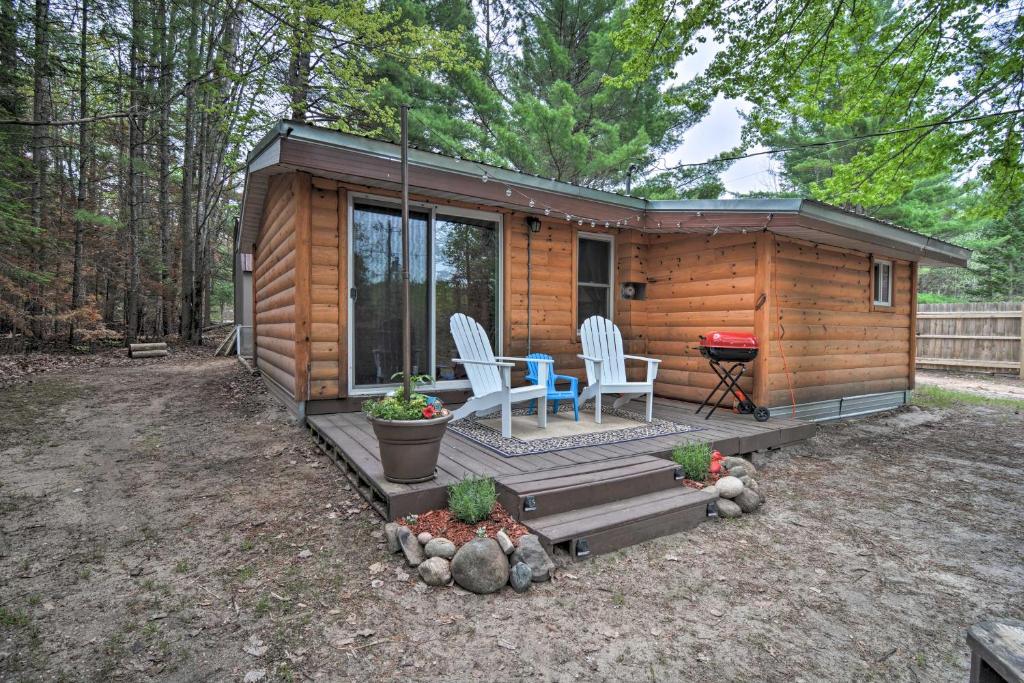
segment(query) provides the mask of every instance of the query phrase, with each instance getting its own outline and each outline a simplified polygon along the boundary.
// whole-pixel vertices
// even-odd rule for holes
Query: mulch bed
[[[415,535],[426,531],[433,536],[447,538],[459,547],[477,537],[477,529],[483,526],[488,537],[494,538],[499,530],[504,529],[507,535],[514,541],[529,533],[528,529],[510,516],[500,504],[496,504],[488,518],[475,524],[467,524],[455,519],[449,509],[432,510],[418,515],[415,523],[408,526]]]

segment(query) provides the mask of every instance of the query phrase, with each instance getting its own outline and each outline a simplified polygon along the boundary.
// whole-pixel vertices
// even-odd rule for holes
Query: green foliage
[[[699,442],[682,444],[675,447],[672,453],[672,460],[682,467],[686,478],[696,481],[706,481],[712,458],[712,450],[710,444]]]
[[[909,191],[920,178],[974,174],[995,192],[986,209],[995,217],[1021,200],[1024,190],[1024,152],[1020,115],[1000,116],[935,126],[936,122],[958,121],[1018,109],[1024,92],[1024,30],[1024,7],[1019,3],[978,3],[967,0],[927,0],[899,3],[883,0],[853,3],[809,3],[799,0],[726,4],[720,0],[692,0],[683,4],[661,0],[636,0],[614,40],[629,55],[622,79],[632,83],[676,64],[706,34],[723,46],[705,72],[691,84],[691,92],[707,103],[720,96],[750,101],[747,145],[766,144],[791,136],[821,141],[893,131],[898,133],[812,149],[791,159],[787,168],[808,175],[824,171],[811,188],[816,199],[871,207],[892,204]]]
[[[497,501],[497,497],[494,480],[490,478],[481,478],[470,476],[448,487],[448,507],[455,518],[467,524],[477,523],[487,518],[491,513]]]
[[[442,401],[411,390],[408,401],[404,397],[404,389],[400,386],[382,398],[365,401],[362,405],[363,411],[371,417],[384,420],[416,420],[429,419],[441,414],[443,409]],[[416,375],[411,378],[412,387],[432,384],[432,377],[428,375]],[[392,380],[401,380],[401,373],[396,373]]]

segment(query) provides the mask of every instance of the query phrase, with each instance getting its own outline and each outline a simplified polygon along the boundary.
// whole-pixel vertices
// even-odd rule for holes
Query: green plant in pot
[[[399,483],[416,483],[434,479],[441,441],[452,416],[439,399],[412,390],[407,398],[401,387],[381,398],[364,402],[363,409],[372,425],[378,441],[380,458],[385,476],[388,480]],[[411,386],[416,387],[433,384],[429,374],[410,377]],[[391,378],[401,380],[402,376],[399,372]]]

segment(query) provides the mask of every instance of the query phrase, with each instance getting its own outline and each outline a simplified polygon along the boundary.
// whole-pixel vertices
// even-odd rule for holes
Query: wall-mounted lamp
[[[526,223],[531,233],[539,233],[541,228],[541,223],[539,219],[533,216],[526,217]]]

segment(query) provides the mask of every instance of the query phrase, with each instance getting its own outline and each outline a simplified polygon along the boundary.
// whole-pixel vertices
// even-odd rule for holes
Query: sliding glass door
[[[401,212],[391,207],[357,203],[353,205],[351,245],[352,314],[350,327],[352,331],[353,381],[354,386],[370,386],[393,383],[392,376],[402,370],[402,271]],[[428,352],[430,333],[429,242],[428,237],[429,213],[410,212],[410,280],[412,327],[412,373],[419,374],[431,372]]]
[[[498,225],[495,221],[448,215],[438,213],[435,218],[435,331],[435,378],[441,381],[466,379],[465,367],[451,363],[451,359],[459,356],[449,329],[450,316],[461,311],[482,325],[493,345],[498,343]]]
[[[465,385],[465,370],[451,362],[458,354],[449,330],[450,316],[461,311],[482,324],[496,350],[499,342],[500,222],[490,214],[441,208],[417,208],[410,212],[410,279],[412,299],[413,373],[432,375],[444,387]],[[370,391],[395,382],[390,378],[402,369],[401,224],[399,208],[375,201],[355,199],[352,206],[351,253],[351,331],[352,389]]]

